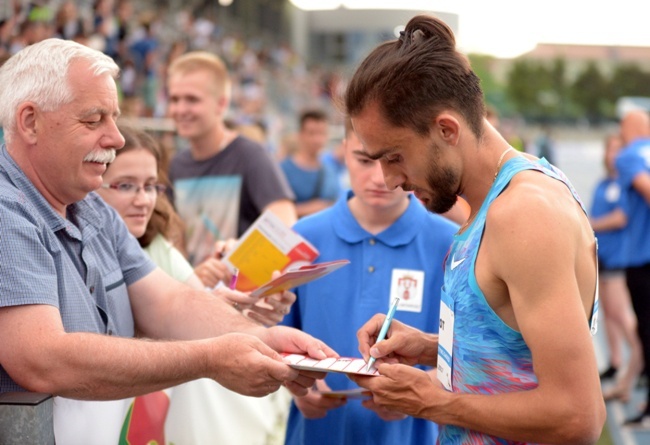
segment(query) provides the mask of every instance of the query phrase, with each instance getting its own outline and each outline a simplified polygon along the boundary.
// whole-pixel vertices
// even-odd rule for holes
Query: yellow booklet
[[[234,247],[224,256],[223,260],[231,270],[238,269],[238,277],[235,289],[242,291],[252,291],[269,282],[272,276],[272,272],[276,270],[283,272],[312,264],[319,254],[318,250],[302,236],[283,223],[275,214],[268,210],[260,216],[238,240]]]

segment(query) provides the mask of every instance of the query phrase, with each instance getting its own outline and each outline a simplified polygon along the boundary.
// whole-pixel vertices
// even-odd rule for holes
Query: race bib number
[[[439,339],[437,369],[437,376],[440,381],[447,390],[452,391],[452,373],[453,353],[454,313],[454,302],[443,289],[441,293],[440,319],[439,326]]]

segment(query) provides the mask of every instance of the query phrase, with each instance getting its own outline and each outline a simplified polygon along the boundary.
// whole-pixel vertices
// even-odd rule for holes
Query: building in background
[[[342,6],[335,9],[316,9],[321,2],[290,2],[287,7],[290,13],[291,41],[293,47],[309,64],[348,69],[355,67],[379,43],[396,38],[409,20],[420,11],[433,14],[445,21],[456,34],[458,30],[458,14],[443,12],[407,10],[397,8],[393,9],[349,9]],[[293,3],[314,4],[302,10]]]

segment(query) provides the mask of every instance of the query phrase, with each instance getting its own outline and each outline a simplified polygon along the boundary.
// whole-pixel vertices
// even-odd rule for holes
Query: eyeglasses
[[[102,188],[115,190],[119,193],[126,196],[136,196],[142,189],[146,195],[151,198],[155,198],[159,194],[165,193],[167,187],[163,184],[158,183],[156,184],[151,184],[139,185],[134,183],[124,182],[119,183],[102,184]]]

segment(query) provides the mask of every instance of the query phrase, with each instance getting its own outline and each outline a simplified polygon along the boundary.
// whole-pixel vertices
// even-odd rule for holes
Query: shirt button
[[[89,290],[91,294],[93,294],[95,289],[95,286],[90,286]]]
[[[369,242],[370,245],[375,245],[376,243],[375,239],[370,239]]]
[[[108,329],[107,333],[110,337],[113,333],[114,332],[110,329]]]
[[[373,273],[375,271],[375,267],[373,266],[369,266],[368,268],[368,272],[371,273]]]

